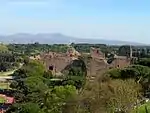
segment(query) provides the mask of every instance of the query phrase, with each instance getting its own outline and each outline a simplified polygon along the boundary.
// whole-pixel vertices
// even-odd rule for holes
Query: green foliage
[[[122,46],[120,46],[118,52],[119,55],[122,56],[129,56],[130,52],[130,46],[126,45]]]
[[[138,108],[134,109],[132,113],[149,113],[150,111],[150,102],[143,104],[142,105],[137,107]]]
[[[142,85],[142,89],[144,96],[148,96],[148,93],[146,93],[150,91],[149,82],[150,84],[150,68],[146,66],[138,65],[132,65],[130,66],[119,70],[117,69],[118,70],[114,69],[112,70],[107,73],[111,78],[120,79],[126,80],[127,79],[134,79],[136,82],[141,84]]]
[[[47,113],[62,113],[63,108],[67,101],[73,98],[74,98],[74,97],[76,94],[76,88],[74,86],[70,86],[69,85],[65,86],[57,86],[52,89],[53,90],[48,90],[45,95],[44,98],[43,106],[42,109]]]
[[[6,52],[8,52],[8,47],[6,45],[2,44],[0,44],[0,51],[1,53]]]
[[[123,112],[121,113],[128,113],[132,110],[133,106],[137,100],[139,95],[140,95],[139,90],[140,92],[140,86],[133,80],[112,80],[110,78],[110,80],[102,82],[99,82],[95,81],[94,83],[90,84],[90,83],[86,85],[86,86],[83,90],[77,101],[75,109],[78,111],[74,112],[71,113],[98,113],[100,112],[105,113],[113,113],[117,112],[118,113],[117,109],[119,109]],[[73,109],[72,106],[71,109]]]
[[[66,79],[62,82],[62,85],[72,85],[76,87],[78,89],[82,88],[85,84],[86,79],[85,78],[84,76],[72,76],[68,75]]]
[[[0,103],[5,103],[6,101],[5,97],[0,97]]]
[[[26,103],[24,104],[18,105],[19,111],[18,109],[19,113],[39,113],[40,109],[41,110],[39,105],[35,103]]]
[[[88,44],[85,43],[81,44],[72,44],[72,45],[77,51],[82,52],[88,52],[89,54],[90,50],[91,47],[100,48],[103,50],[107,49],[107,46],[104,44]]]
[[[43,77],[49,79],[53,78],[53,75],[51,71],[45,71],[43,75]]]
[[[1,53],[0,56],[0,71],[4,71],[13,70],[15,68],[19,67],[19,56],[13,55],[15,54],[7,53]]]
[[[107,72],[108,75],[112,78],[120,78],[121,76],[121,70],[116,68],[114,69],[112,69]]]
[[[61,98],[62,99],[64,100],[62,101],[67,101],[67,99],[72,99],[70,98],[76,94],[76,88],[75,87],[70,85],[65,85],[67,86],[58,86],[54,87],[53,91],[52,92],[57,95],[57,97]]]
[[[79,89],[83,87],[85,83],[87,72],[86,66],[83,60],[81,59],[77,59],[79,60],[75,60],[72,62],[73,63],[69,65],[64,69],[68,71],[67,72],[65,75],[66,75],[62,83],[62,85],[72,85],[76,86],[77,89]]]
[[[137,64],[150,67],[150,58],[143,58],[139,60],[136,64]]]
[[[11,109],[10,108],[11,113],[15,112],[24,113],[61,113],[64,106],[67,101],[73,98],[76,94],[76,90],[75,86],[68,85],[60,86],[49,86],[46,82],[48,79],[50,82],[50,78],[52,77],[50,72],[46,72],[44,67],[43,64],[37,61],[31,61],[28,63],[23,65],[23,67],[15,72],[15,73],[12,75],[16,77],[15,82],[14,80],[10,86],[12,87],[12,88],[17,90],[14,95],[16,99],[16,104],[13,105]]]
[[[56,52],[66,52],[68,48],[68,46],[64,44],[56,44],[52,45],[44,44],[40,44],[36,42],[37,43],[31,44],[9,44],[8,47],[9,50],[17,54],[23,54],[28,56],[33,55],[37,55],[41,53],[42,52],[47,52],[51,51]]]
[[[133,78],[137,81],[142,79],[143,77],[143,79],[146,78],[150,77],[150,68],[146,67],[147,66],[137,65],[131,65],[131,66],[121,69],[112,69],[108,71],[109,76],[113,78],[117,78],[126,79]]]
[[[135,78],[137,82],[138,81],[139,81],[139,83],[141,78],[145,78],[150,77],[150,69],[148,67],[139,65],[133,65],[131,66],[130,66],[126,68],[121,71],[122,78]]]
[[[43,89],[49,88],[43,83],[44,78],[43,77],[43,76],[45,69],[44,67],[40,62],[36,61],[31,61],[27,64],[23,65],[24,66],[20,69],[14,72],[13,76],[16,77],[15,81],[12,82],[10,86],[15,89],[19,91],[17,93],[16,95],[18,99],[21,99],[17,101],[27,101],[31,99],[35,100],[39,100],[34,98],[36,98],[36,96],[33,96],[33,98],[29,98],[32,94],[36,92],[38,97],[38,95],[42,94],[39,92],[43,92]],[[22,99],[22,94],[24,95],[24,99]],[[21,97],[19,97],[18,98],[19,94],[21,94]]]
[[[42,76],[45,70],[45,68],[43,64],[39,61],[36,61],[32,60],[26,65],[24,65],[23,69],[25,69],[28,75],[31,76]]]

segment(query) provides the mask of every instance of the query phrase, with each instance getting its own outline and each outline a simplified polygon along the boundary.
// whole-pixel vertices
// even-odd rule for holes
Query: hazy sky
[[[150,43],[150,0],[0,0],[0,34],[4,35],[23,32],[24,33],[62,33],[66,35],[77,37],[86,38],[95,38],[112,39],[123,40],[134,41],[139,42]]]

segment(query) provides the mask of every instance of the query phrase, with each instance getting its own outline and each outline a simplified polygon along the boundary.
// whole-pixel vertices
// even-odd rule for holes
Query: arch
[[[81,70],[83,74],[83,76],[87,76],[87,70],[85,62],[81,59],[79,58],[80,59],[76,59],[74,60],[62,70],[62,72],[67,71],[68,71],[73,68],[78,68],[80,72]]]

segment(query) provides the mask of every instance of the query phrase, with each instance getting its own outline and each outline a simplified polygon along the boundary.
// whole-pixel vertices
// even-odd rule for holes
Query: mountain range
[[[95,39],[77,38],[73,37],[64,35],[59,33],[53,33],[49,34],[51,33],[34,34],[23,33],[19,33],[17,34],[10,35],[4,36],[4,35],[2,36],[1,34],[0,38],[0,42],[5,43],[22,43],[24,44],[38,42],[44,44],[68,44],[73,42],[76,43],[82,43],[99,44],[116,45],[145,45],[145,44],[133,42],[124,41],[114,40],[97,39]]]

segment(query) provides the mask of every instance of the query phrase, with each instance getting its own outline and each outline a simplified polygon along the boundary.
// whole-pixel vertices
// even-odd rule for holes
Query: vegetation
[[[150,86],[149,88],[150,84],[150,71],[149,62],[150,60],[148,59],[143,58],[145,59],[140,59],[140,60],[136,62],[136,65],[132,65],[128,67],[121,69],[113,69],[107,72],[106,74],[107,76],[112,78],[115,79],[120,79],[125,81],[126,80],[132,79],[137,83],[139,83],[142,87],[142,89],[140,91],[142,95],[141,96],[148,98],[149,98]],[[148,105],[147,103],[142,105],[137,109],[139,113],[145,113],[148,109],[149,111],[149,103]],[[146,107],[144,106],[147,105]]]
[[[78,107],[78,113],[99,113],[99,112],[104,113],[112,113],[120,111],[127,113],[128,113],[132,110],[132,106],[134,106],[134,102],[135,104],[137,100],[139,95],[138,94],[140,86],[137,84],[132,80],[127,80],[125,81],[121,80],[117,80],[105,79],[104,83],[99,81],[91,85],[86,86],[86,90],[85,88],[80,98],[81,98],[81,105],[78,103],[76,110]]]
[[[150,102],[146,103],[133,110],[133,113],[138,113],[136,112],[143,113],[149,113],[150,111],[150,103],[148,103]]]
[[[37,43],[31,44],[10,44],[6,46],[5,51],[1,52],[0,59],[0,71],[8,71],[16,68],[20,62],[24,65],[19,69],[15,71],[12,75],[15,79],[11,82],[10,87],[14,92],[13,95],[16,99],[16,103],[9,108],[7,112],[10,113],[130,113],[134,112],[136,107],[138,112],[142,113],[144,110],[147,111],[149,110],[149,104],[142,104],[143,98],[149,98],[150,86],[150,60],[147,58],[140,58],[142,57],[146,57],[144,54],[139,56],[139,58],[135,64],[129,66],[124,68],[110,69],[104,74],[100,73],[102,72],[97,73],[97,78],[94,82],[90,82],[86,80],[87,74],[87,68],[83,60],[86,57],[87,63],[91,56],[82,57],[77,60],[75,60],[68,66],[63,70],[64,76],[58,78],[53,76],[51,71],[46,69],[42,62],[34,60],[29,60],[28,57],[32,55],[36,55],[42,52],[47,52],[51,51],[58,52],[66,52],[68,47],[67,45],[59,44],[50,45],[46,44],[41,44]],[[104,52],[108,59],[108,63],[111,63],[114,59],[114,53],[121,55],[127,55],[129,52],[129,46],[107,46],[103,44],[76,44],[72,43],[71,45],[78,51],[84,53],[90,52],[90,47],[100,48],[102,52]],[[135,50],[138,48],[134,48]]]
[[[42,52],[47,52],[51,51],[56,52],[66,52],[68,47],[67,45],[63,44],[56,44],[52,45],[44,44],[40,44],[37,42],[33,44],[12,44],[8,45],[8,50],[12,51],[13,53],[20,54],[29,55],[27,56],[32,55],[36,55]]]
[[[19,67],[20,58],[17,56],[13,54],[9,53],[1,53],[0,56],[0,71],[6,72],[6,71],[14,69],[17,67]]]
[[[10,85],[9,87],[10,83],[6,82],[2,83],[4,82],[0,83],[0,89],[10,89]]]
[[[0,51],[1,53],[8,52],[8,47],[6,45],[2,44],[0,44]]]
[[[73,79],[69,78],[69,80],[66,79],[63,81],[63,83],[52,85],[51,83],[51,79],[52,77],[50,72],[46,72],[46,70],[42,63],[38,61],[29,61],[28,63],[24,64],[24,66],[13,74],[16,78],[12,83],[10,86],[17,91],[16,92],[14,95],[17,103],[12,106],[9,110],[9,112],[30,113],[42,113],[61,113],[64,105],[70,100],[74,98],[77,94],[76,92],[76,88],[73,84],[69,84],[69,82],[64,82],[65,81],[74,80],[75,80],[75,78]],[[38,109],[35,110],[34,107]],[[30,106],[31,104],[32,106],[32,107]]]
[[[0,103],[5,103],[6,101],[7,100],[3,97],[0,97]]]

